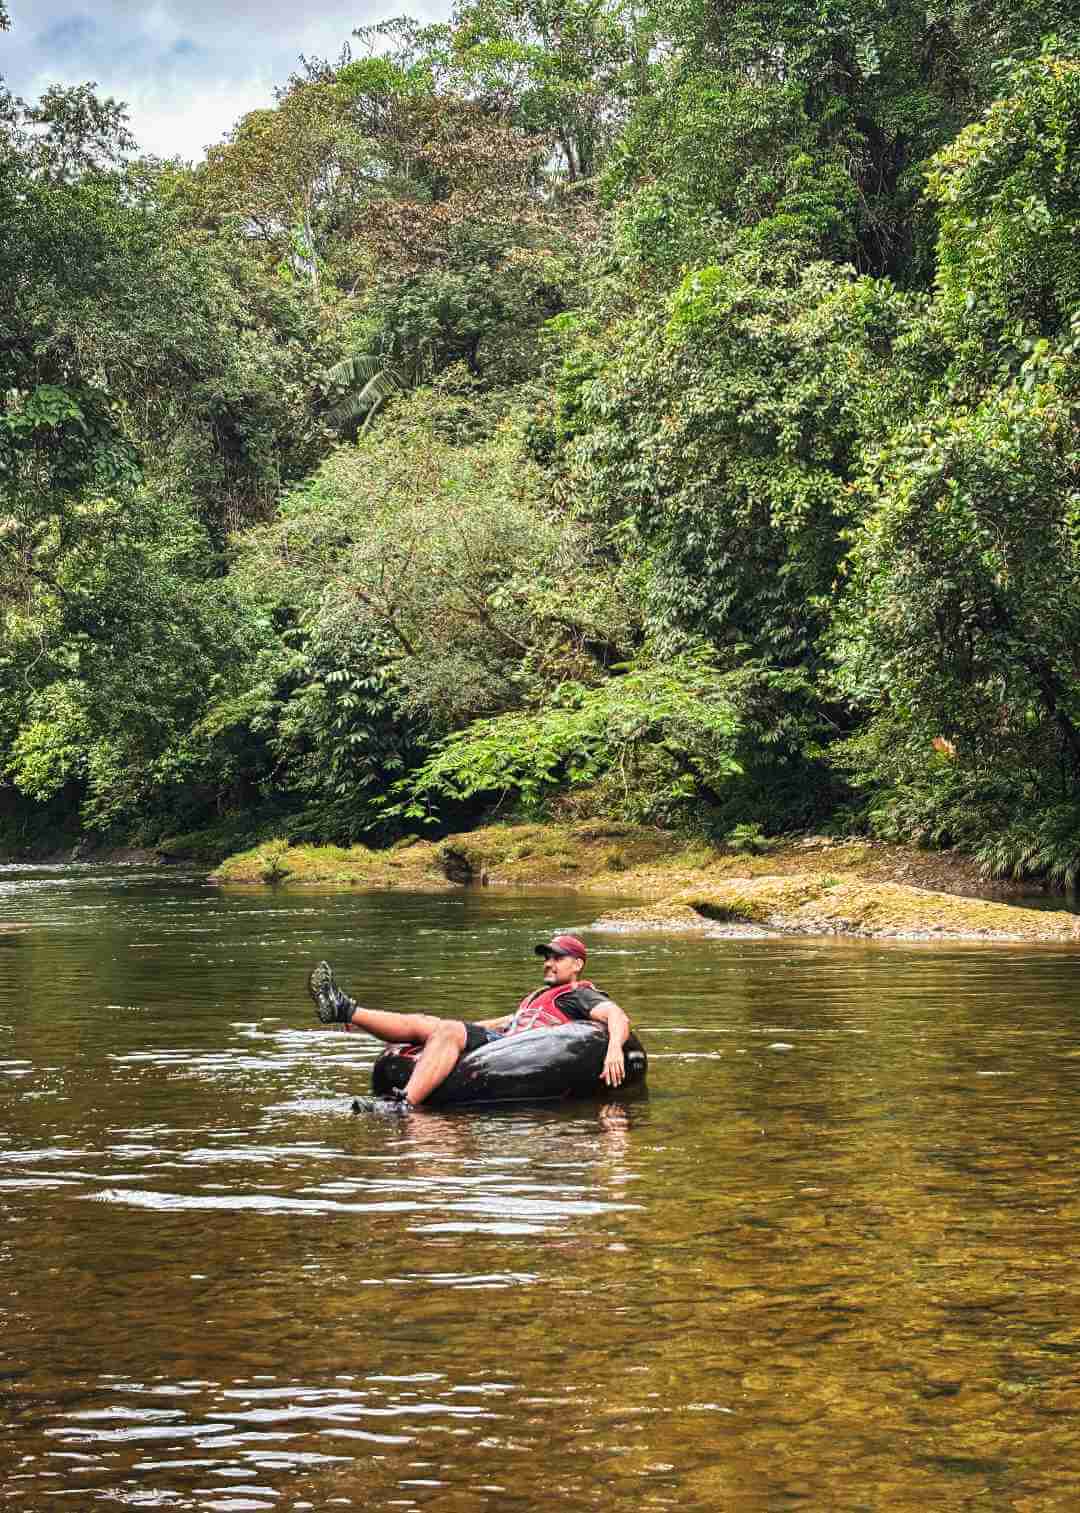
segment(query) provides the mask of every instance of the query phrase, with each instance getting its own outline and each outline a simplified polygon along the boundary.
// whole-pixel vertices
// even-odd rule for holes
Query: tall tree
[[[454,17],[454,61],[468,87],[525,130],[550,135],[557,148],[562,172],[571,186],[594,177],[635,102],[649,95],[654,70],[650,60],[656,34],[655,23],[645,10],[623,0],[467,0]]]

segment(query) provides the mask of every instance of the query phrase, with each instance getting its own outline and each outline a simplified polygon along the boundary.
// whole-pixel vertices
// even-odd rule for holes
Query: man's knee
[[[460,1054],[465,1048],[467,1036],[466,1026],[463,1022],[452,1020],[440,1020],[430,1038],[429,1043],[436,1042],[445,1047],[451,1047]]]

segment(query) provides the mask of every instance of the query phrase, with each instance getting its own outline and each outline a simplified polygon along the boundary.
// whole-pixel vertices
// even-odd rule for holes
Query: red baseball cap
[[[548,942],[537,944],[534,948],[536,954],[546,958],[552,955],[564,955],[580,958],[584,963],[587,954],[585,945],[576,935],[561,933],[553,936]]]

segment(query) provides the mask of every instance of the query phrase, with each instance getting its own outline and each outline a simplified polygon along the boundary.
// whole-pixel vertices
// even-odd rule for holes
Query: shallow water
[[[375,1043],[313,1026],[301,983],[309,961],[325,954],[364,1002],[489,1015],[509,1009],[536,976],[528,948],[554,927],[585,926],[609,900],[489,890],[428,896],[218,890],[173,870],[0,868],[0,920],[29,920],[30,932],[0,938],[0,1503],[13,1508],[474,1509],[1073,1509],[1080,1506],[1078,956],[1069,950],[595,936],[591,975],[630,1010],[653,1059],[645,1100],[388,1117],[349,1115],[350,1095],[365,1090]]]

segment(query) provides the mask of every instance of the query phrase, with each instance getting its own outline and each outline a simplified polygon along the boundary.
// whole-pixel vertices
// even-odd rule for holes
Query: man
[[[321,1021],[363,1030],[390,1044],[418,1043],[424,1046],[401,1097],[406,1106],[419,1106],[448,1078],[461,1056],[503,1036],[573,1021],[593,1021],[607,1026],[609,1044],[600,1078],[614,1089],[625,1080],[624,1045],[630,1033],[630,1023],[623,1010],[582,976],[587,955],[585,944],[575,935],[560,933],[534,948],[544,959],[544,986],[524,998],[515,1013],[483,1021],[469,1022],[421,1014],[384,1012],[363,1008],[337,987],[330,965],[321,961],[309,974],[308,987]]]

